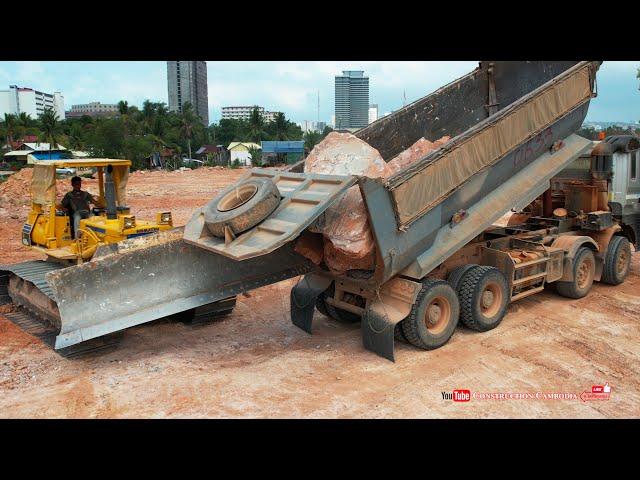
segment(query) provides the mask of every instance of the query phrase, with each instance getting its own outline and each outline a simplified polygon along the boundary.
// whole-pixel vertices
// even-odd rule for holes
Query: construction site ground
[[[22,331],[4,316],[13,306],[0,307],[0,417],[5,418],[227,418],[231,417],[310,418],[638,418],[640,412],[640,255],[634,255],[630,277],[618,288],[597,283],[588,297],[577,301],[560,297],[550,290],[513,304],[500,327],[487,333],[477,333],[460,326],[448,344],[436,351],[422,351],[406,344],[397,344],[395,364],[363,349],[358,324],[343,325],[315,313],[314,335],[309,335],[290,324],[289,292],[296,278],[241,295],[232,315],[197,326],[163,320],[125,330],[116,349],[65,359],[36,337]],[[172,210],[176,225],[184,225],[193,210],[207,202],[219,189],[241,177],[243,170],[207,168],[194,171],[133,173],[129,182],[129,203],[138,218],[152,218],[158,210]],[[20,173],[0,185],[0,263],[12,263],[41,257],[20,245],[20,230],[28,209],[29,175]],[[607,382],[612,390],[607,399],[595,400],[581,394]],[[468,402],[455,402],[442,397],[456,389],[469,389],[473,398]],[[499,394],[524,394],[522,398],[500,399]],[[96,192],[95,181],[87,180],[84,187]],[[493,398],[479,398],[484,394],[498,394]]]

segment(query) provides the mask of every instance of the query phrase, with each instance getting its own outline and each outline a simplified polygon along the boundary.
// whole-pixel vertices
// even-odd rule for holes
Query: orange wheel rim
[[[483,316],[491,318],[498,314],[501,308],[503,301],[503,291],[498,282],[489,282],[485,287],[480,297],[480,305]]]
[[[424,321],[428,331],[433,335],[437,335],[443,332],[450,321],[452,308],[450,302],[444,296],[438,296],[431,300],[426,309]]]

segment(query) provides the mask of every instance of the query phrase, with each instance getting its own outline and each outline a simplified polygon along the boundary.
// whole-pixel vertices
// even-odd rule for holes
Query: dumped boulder
[[[375,242],[368,222],[367,213],[361,193],[358,186],[352,186],[329,208],[323,214],[309,230],[323,235],[322,252],[317,241],[312,243],[308,238],[300,239],[295,249],[318,265],[323,259],[325,264],[334,273],[341,274],[349,270],[371,270],[375,268]],[[305,162],[304,173],[315,173],[333,175],[358,175],[373,178],[387,178],[411,165],[448,141],[450,137],[446,136],[432,142],[422,138],[387,163],[376,149],[351,134],[332,132],[312,150]]]
[[[374,265],[374,242],[368,223],[366,209],[358,186],[353,186],[333,204],[310,230],[324,234],[324,260],[328,268],[335,272],[344,272],[351,269],[372,269]],[[352,134],[332,132],[312,150],[305,162],[304,173],[316,173],[332,175],[362,175],[370,177],[384,177],[388,166],[378,151]]]

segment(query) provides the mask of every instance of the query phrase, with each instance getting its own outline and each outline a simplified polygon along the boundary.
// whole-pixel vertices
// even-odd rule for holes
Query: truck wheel
[[[630,270],[631,252],[630,243],[627,238],[620,236],[614,236],[610,242],[605,256],[601,281],[608,284],[615,285],[623,283],[627,276]]]
[[[408,342],[403,332],[402,323],[404,320],[395,325],[394,330],[394,339],[397,341],[401,341],[406,343]]]
[[[587,295],[592,286],[595,273],[595,258],[591,249],[583,247],[579,249],[574,258],[573,267],[573,272],[574,280],[569,282],[556,282],[556,290],[562,296],[575,299],[582,298]]]
[[[461,321],[468,327],[477,331],[484,332],[497,327],[505,316],[509,300],[509,289],[507,281],[503,273],[495,267],[485,266],[476,266],[464,276],[459,286],[458,293],[460,304],[460,313]]]
[[[329,288],[320,294],[316,302],[316,307],[319,312],[341,323],[355,323],[361,320],[360,316],[351,312],[335,307],[327,303],[326,300],[329,297],[333,297],[335,289],[334,283],[332,283]]]
[[[440,280],[424,279],[422,287],[408,317],[401,322],[404,335],[409,343],[417,347],[427,350],[435,349],[444,345],[451,337],[457,325],[459,318],[459,300],[451,285],[444,281]]]
[[[230,227],[236,235],[250,229],[268,217],[277,207],[280,201],[280,194],[276,185],[268,178],[250,178],[244,181],[229,187],[224,190],[204,207],[204,213],[205,223],[211,234],[221,238],[225,238],[225,226]]]
[[[452,287],[456,293],[458,292],[460,283],[463,277],[472,269],[479,265],[475,264],[466,264],[468,265],[463,265],[456,268],[452,270],[447,279],[448,282]]]

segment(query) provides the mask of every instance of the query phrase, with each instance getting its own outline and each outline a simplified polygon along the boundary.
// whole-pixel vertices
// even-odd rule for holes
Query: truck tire
[[[316,308],[320,313],[341,323],[355,323],[360,321],[361,317],[358,315],[336,307],[327,303],[326,300],[329,297],[333,297],[335,290],[335,286],[333,282],[328,289],[319,295],[316,302]]]
[[[564,282],[560,281],[556,282],[556,289],[557,293],[564,297],[576,299],[582,298],[587,295],[591,288],[593,283],[595,272],[595,258],[592,250],[586,247],[581,247],[575,255],[572,268],[574,280],[569,282]]]
[[[277,207],[280,201],[280,194],[276,185],[268,178],[250,178],[224,190],[204,207],[204,213],[205,223],[210,233],[221,238],[225,238],[225,226],[230,227],[235,235],[239,234],[250,229],[268,217]]]
[[[457,294],[458,292],[460,284],[463,277],[472,269],[479,265],[475,264],[466,264],[468,265],[463,265],[456,268],[452,270],[447,279],[448,282],[452,287]]]
[[[394,330],[394,338],[396,341],[400,341],[406,343],[408,343],[408,341],[404,335],[402,324],[404,320],[395,325]]]
[[[624,236],[614,236],[611,240],[608,246],[604,261],[602,276],[600,281],[612,285],[618,285],[624,282],[630,270],[631,254],[630,242]]]
[[[459,320],[459,303],[457,295],[449,283],[442,280],[425,279],[421,290],[418,295],[409,315],[401,324],[404,335],[408,342],[421,349],[430,350],[443,346],[453,334]]]
[[[457,291],[460,303],[460,318],[464,325],[476,331],[485,332],[497,327],[505,316],[510,298],[510,293],[508,283],[503,273],[495,267],[487,266],[476,266],[464,276]]]

